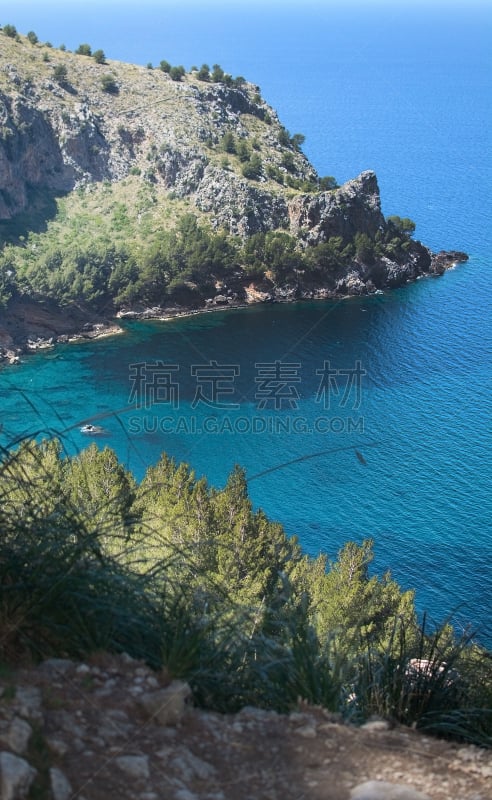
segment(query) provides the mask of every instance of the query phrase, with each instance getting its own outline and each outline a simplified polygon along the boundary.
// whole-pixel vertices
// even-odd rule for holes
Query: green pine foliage
[[[15,26],[11,24],[5,24],[2,29],[4,35],[10,38],[14,38],[14,39],[19,35]]]
[[[81,43],[75,51],[76,54],[80,55],[91,56],[92,52],[92,50],[91,45],[90,45],[86,43]]]
[[[449,623],[431,631],[416,619],[412,592],[403,592],[389,575],[370,575],[373,542],[347,543],[333,562],[304,555],[295,538],[288,538],[282,527],[251,507],[245,471],[236,466],[222,490],[214,489],[188,467],[163,454],[138,485],[109,448],[91,445],[76,456],[67,457],[59,440],[23,441],[16,449],[2,451],[0,467],[0,659],[12,662],[30,653],[36,660],[52,655],[82,657],[99,650],[128,653],[191,683],[196,703],[225,712],[250,704],[288,712],[302,699],[340,712],[355,722],[375,715],[485,746],[492,745],[492,669],[489,654],[474,644],[470,636],[457,637]]]
[[[104,233],[84,237],[78,228],[62,242],[59,238],[30,234],[30,247],[6,246],[0,253],[0,304],[4,305],[17,293],[35,294],[50,298],[61,304],[80,303],[99,309],[120,308],[140,301],[161,304],[184,299],[183,286],[193,293],[186,301],[198,307],[214,290],[214,281],[240,274],[266,276],[278,283],[333,286],[355,259],[369,266],[374,265],[372,280],[378,285],[377,259],[386,255],[397,261],[405,259],[411,243],[410,235],[391,224],[373,238],[358,232],[351,241],[335,235],[319,245],[301,248],[295,237],[282,230],[254,234],[246,239],[240,239],[220,230],[214,231],[190,212],[183,213],[172,230],[158,229],[143,243],[134,242],[125,234],[131,224],[129,209],[121,202],[114,202],[107,218],[113,234],[111,242]],[[250,151],[242,140],[226,134],[221,145],[229,156],[245,159],[242,169],[247,178],[258,180],[264,172],[260,154]],[[60,70],[60,81],[65,73]]]

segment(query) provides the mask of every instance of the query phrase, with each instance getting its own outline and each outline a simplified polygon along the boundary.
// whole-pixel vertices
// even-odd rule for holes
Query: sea
[[[149,2],[3,2],[0,9],[0,24],[15,24],[22,34],[34,29],[41,40],[73,49],[86,41],[110,58],[154,66],[163,59],[186,66],[218,63],[227,71],[256,83],[289,131],[306,135],[303,149],[321,175],[332,175],[340,183],[370,168],[377,173],[384,213],[410,217],[416,224],[416,237],[432,248],[465,250],[470,259],[437,278],[427,278],[393,291],[364,298],[269,305],[192,316],[166,322],[126,323],[124,334],[88,343],[67,345],[26,357],[19,366],[0,372],[1,445],[25,436],[59,436],[68,455],[94,441],[112,448],[139,480],[164,451],[206,477],[212,486],[223,487],[235,463],[245,468],[252,503],[280,522],[312,556],[324,552],[332,562],[345,542],[374,539],[373,573],[390,572],[403,589],[415,589],[417,610],[437,623],[450,618],[459,630],[475,630],[478,641],[492,647],[492,515],[491,366],[492,172],[491,168],[492,10],[490,2],[302,2]],[[104,429],[98,437],[87,437],[79,429],[87,421]]]

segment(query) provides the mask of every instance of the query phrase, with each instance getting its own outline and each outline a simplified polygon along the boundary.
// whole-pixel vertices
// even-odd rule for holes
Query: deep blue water
[[[157,3],[119,4],[71,5],[24,3],[2,2],[1,21],[73,49],[82,41],[104,49],[107,56],[144,64],[165,59],[177,64],[219,63],[227,70],[257,82],[290,131],[306,134],[305,151],[320,172],[342,181],[369,167],[377,171],[385,214],[398,213],[416,220],[418,237],[434,248],[459,248],[470,253],[470,261],[438,279],[423,280],[392,293],[336,303],[311,303],[216,313],[167,323],[128,326],[127,335],[30,357],[20,368],[0,373],[0,399],[5,437],[36,430],[62,430],[67,450],[73,453],[87,442],[77,429],[82,420],[101,415],[109,444],[139,477],[164,449],[220,487],[235,462],[247,469],[252,500],[294,533],[311,554],[324,550],[333,558],[345,540],[374,537],[377,572],[390,568],[403,588],[416,587],[418,607],[440,620],[459,606],[456,619],[479,627],[481,640],[492,643],[491,408],[491,348],[490,275],[492,261],[491,142],[491,9],[483,5],[368,5],[280,4]],[[180,367],[166,372],[179,391],[179,409],[163,402],[126,412],[132,387],[144,406],[141,363]],[[228,365],[213,400],[229,407],[220,410],[195,401],[198,388],[211,399],[214,371],[205,379],[199,368],[213,361]],[[165,392],[166,370],[147,375],[147,391]],[[332,371],[324,398],[317,397],[327,361]],[[274,408],[274,388],[283,384],[284,393]],[[359,362],[363,374],[359,385],[353,370]],[[351,379],[351,389],[344,401],[343,390]],[[281,375],[271,372],[277,360]]]

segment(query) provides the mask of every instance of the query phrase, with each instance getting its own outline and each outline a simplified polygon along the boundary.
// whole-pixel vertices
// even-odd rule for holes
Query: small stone
[[[42,699],[40,690],[36,687],[18,687],[16,689],[15,702],[18,709],[18,713],[23,717],[31,720],[38,721],[42,719],[41,708]]]
[[[149,761],[148,756],[136,755],[128,755],[126,756],[121,756],[115,759],[115,762],[118,767],[129,776],[137,780],[148,780],[150,775],[149,766]]]
[[[77,752],[81,752],[83,751],[85,746],[84,743],[81,738],[77,737],[76,737],[71,740],[71,745],[73,749]]]
[[[18,717],[14,717],[7,732],[6,742],[13,751],[18,755],[22,755],[26,752],[32,732],[32,729],[28,722]]]
[[[195,779],[204,781],[212,779],[216,773],[215,767],[209,763],[201,759],[188,750],[184,749],[172,758],[172,765],[175,770],[179,772],[182,780],[188,783]]]
[[[56,755],[62,757],[68,752],[68,745],[63,741],[54,737],[46,737],[46,742],[51,751]]]
[[[305,725],[294,730],[296,734],[305,738],[316,738],[317,734],[316,729],[314,725]]]
[[[390,726],[387,720],[371,720],[361,725],[361,730],[369,732],[378,732],[385,731],[389,730]]]
[[[29,765],[27,761],[17,756],[7,752],[2,752],[0,755],[0,797],[4,800],[24,800],[27,796],[31,785],[37,773],[37,771]]]
[[[76,738],[82,739],[85,734],[84,728],[79,724],[80,720],[76,720],[70,713],[63,709],[54,713],[54,717],[56,721],[57,728],[63,731],[69,735],[72,741]]]
[[[135,659],[133,659],[130,655],[125,652],[119,655],[120,661],[124,664],[130,665],[132,664],[137,663]]]
[[[106,716],[111,718],[113,720],[118,723],[128,723],[129,719],[128,714],[122,709],[108,709],[106,712]]]
[[[56,658],[50,658],[42,662],[39,666],[39,670],[44,673],[55,676],[63,675],[74,667],[74,663],[70,659]]]
[[[162,725],[174,725],[178,723],[184,715],[186,706],[186,701],[191,695],[191,690],[187,683],[180,681],[173,681],[169,687],[155,692],[143,694],[138,700],[142,708],[158,723]]]
[[[411,787],[400,784],[395,784],[383,781],[371,780],[359,785],[353,789],[350,794],[350,800],[431,800],[428,796],[421,793]]]
[[[174,796],[176,800],[200,800],[196,794],[185,788],[181,788],[176,791]]]
[[[76,669],[76,673],[83,675],[88,673],[92,670],[90,668],[87,664],[83,663],[78,665]]]
[[[140,667],[135,670],[135,675],[138,677],[142,678],[147,676],[148,675],[148,671],[146,668]]]
[[[53,766],[49,771],[53,800],[68,800],[72,795],[72,788],[68,780],[61,770]]]

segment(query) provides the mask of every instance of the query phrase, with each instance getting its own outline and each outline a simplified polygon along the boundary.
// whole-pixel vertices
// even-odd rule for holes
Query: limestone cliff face
[[[336,191],[324,192],[313,195],[302,195],[291,200],[288,207],[291,232],[304,237],[309,244],[316,244],[327,241],[331,236],[341,236],[345,240],[351,240],[357,232],[364,233],[372,238],[380,230],[384,228],[385,222],[381,209],[379,190],[375,173],[371,171],[365,171],[358,177],[349,181]]]
[[[68,192],[95,182],[108,181],[116,183],[131,174],[139,174],[144,185],[152,184],[169,203],[169,190],[175,199],[189,198],[198,211],[206,213],[214,226],[226,226],[232,233],[245,234],[286,225],[288,217],[286,203],[287,183],[317,182],[316,171],[290,139],[273,109],[260,97],[258,87],[245,82],[235,85],[199,81],[193,72],[174,82],[165,72],[116,62],[100,65],[89,58],[32,45],[21,37],[19,43],[2,36],[0,54],[0,220],[8,220],[28,207],[30,188]],[[260,167],[254,179],[242,177],[243,164],[256,154]],[[114,81],[114,92],[103,91],[101,80],[108,72]],[[64,67],[66,77],[60,81],[53,79],[57,68]],[[233,136],[233,143],[223,147],[224,136]]]
[[[28,207],[30,188],[68,192],[89,182],[122,180],[133,169],[141,169],[155,183],[174,193],[177,198],[190,197],[196,208],[210,216],[214,226],[226,227],[230,233],[246,236],[256,232],[284,228],[311,244],[317,244],[337,235],[349,241],[357,231],[372,236],[385,225],[375,173],[367,171],[335,191],[303,194],[289,198],[288,192],[273,189],[265,180],[248,180],[232,170],[211,161],[199,140],[210,135],[210,131],[197,127],[186,142],[179,134],[179,125],[171,132],[171,122],[164,123],[162,115],[139,110],[130,123],[124,114],[118,119],[107,110],[97,111],[99,104],[89,98],[74,103],[68,111],[54,101],[64,90],[50,84],[50,105],[40,103],[40,94],[25,85],[22,93],[9,95],[0,91],[0,219],[9,219]],[[267,113],[261,106],[255,107],[246,91],[230,90],[225,87],[207,86],[205,92],[193,87],[194,91],[183,96],[183,113],[189,104],[204,125],[219,120],[218,132],[223,135],[230,127],[241,132],[241,114],[255,111],[259,117]],[[299,176],[305,180],[314,177],[314,171],[300,153],[296,153]],[[170,85],[174,92],[183,89]]]

